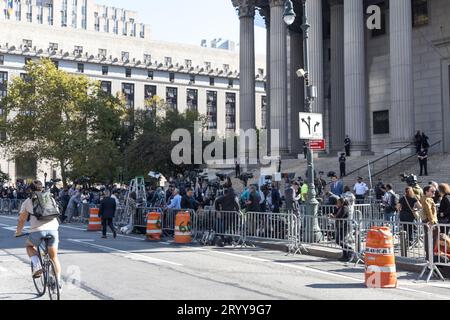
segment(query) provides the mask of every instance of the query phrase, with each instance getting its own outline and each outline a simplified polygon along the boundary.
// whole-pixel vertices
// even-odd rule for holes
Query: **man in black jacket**
[[[195,200],[194,193],[192,188],[187,188],[186,190],[186,194],[182,197],[181,204],[181,209],[188,209],[196,211],[199,207],[199,203]]]
[[[99,211],[99,216],[102,220],[102,231],[103,235],[102,238],[105,239],[107,238],[106,234],[107,226],[108,225],[112,231],[113,232],[113,236],[115,239],[117,235],[113,224],[113,219],[115,215],[116,209],[116,201],[112,198],[110,193],[109,191],[105,191],[105,196],[101,202],[100,204]]]
[[[224,195],[218,198],[215,202],[215,208],[218,212],[219,211],[238,212],[240,209],[239,205],[236,199],[236,195],[233,189],[229,188],[224,190]]]

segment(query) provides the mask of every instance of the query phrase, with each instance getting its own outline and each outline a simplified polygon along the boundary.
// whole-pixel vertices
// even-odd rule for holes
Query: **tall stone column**
[[[284,0],[269,0],[270,8],[270,113],[271,129],[278,129],[280,138],[279,142],[280,154],[285,154],[289,153],[288,137],[287,86],[287,78],[286,74],[287,70],[286,40],[286,33],[287,27],[283,19],[284,5]]]
[[[307,0],[307,10],[308,20],[311,26],[309,30],[309,44],[308,48],[310,81],[311,85],[317,86],[317,97],[311,105],[313,113],[324,113],[324,79],[323,62],[324,58],[323,53],[323,23],[322,0]]]
[[[331,99],[330,122],[330,149],[335,152],[343,150],[345,135],[345,88],[344,83],[345,79],[344,72],[344,6],[342,0],[330,0],[331,12]]]
[[[303,65],[303,40],[302,31],[300,30],[296,32],[289,29],[288,34],[288,57],[289,55],[288,64],[288,98],[289,102],[288,107],[289,111],[290,135],[290,148],[292,155],[298,156],[296,155],[303,153],[303,147],[299,132],[299,113],[304,111],[304,104],[305,100],[304,95],[304,78],[300,79],[295,72]]]
[[[366,88],[365,63],[365,48],[364,33],[365,29],[364,18],[363,0],[344,0],[344,51],[345,97],[345,114],[346,132],[352,140],[352,151],[368,151],[367,128]]]
[[[392,141],[395,147],[404,145],[412,141],[415,126],[414,109],[413,77],[412,44],[412,13],[410,0],[396,0],[390,2],[390,56],[391,78],[391,104],[390,119],[396,119],[395,123],[391,123],[391,129]]]
[[[255,8],[253,0],[240,0],[239,5],[240,31],[240,129],[247,130],[256,128],[255,120],[255,47],[254,24]]]

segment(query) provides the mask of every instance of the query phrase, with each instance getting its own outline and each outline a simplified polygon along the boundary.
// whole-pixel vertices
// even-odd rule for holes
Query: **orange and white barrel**
[[[161,213],[157,212],[152,212],[147,214],[147,223],[146,236],[147,240],[153,241],[157,241],[161,240],[162,229],[161,228]]]
[[[368,288],[397,288],[397,279],[393,237],[389,227],[374,227],[368,231],[365,254],[365,281]]]
[[[99,209],[97,208],[91,208],[90,211],[90,215],[88,227],[87,231],[101,231],[102,229],[101,218],[97,215],[99,215]]]
[[[175,223],[174,238],[174,242],[178,244],[182,244],[191,243],[192,241],[190,214],[189,212],[178,212],[176,216]]]

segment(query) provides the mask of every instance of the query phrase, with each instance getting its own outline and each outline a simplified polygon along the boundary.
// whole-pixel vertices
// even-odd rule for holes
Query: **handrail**
[[[405,162],[412,158],[413,158],[417,156],[417,154],[413,154],[404,159],[401,160],[385,168],[384,169],[372,174],[371,176],[372,178],[377,176],[400,164]],[[430,149],[436,146],[441,144],[442,141],[441,140],[431,145],[428,149]]]
[[[411,143],[409,143],[409,144],[394,151],[377,159],[370,162],[369,161],[369,166],[370,165],[374,164],[390,156],[407,148],[415,144]],[[358,172],[363,169],[365,169],[368,165],[368,164],[364,164],[364,165],[346,174],[346,176],[350,176]]]

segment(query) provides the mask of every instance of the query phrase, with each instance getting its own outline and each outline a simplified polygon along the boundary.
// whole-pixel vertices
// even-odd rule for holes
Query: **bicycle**
[[[32,277],[34,285],[37,291],[39,297],[44,296],[46,292],[48,292],[50,300],[60,300],[60,288],[55,266],[53,262],[50,258],[48,251],[48,241],[53,239],[53,236],[42,237],[40,245],[37,248],[38,252],[38,256],[42,269],[42,274],[38,277]],[[30,235],[29,234],[22,234],[16,238],[23,237]],[[31,266],[33,271],[32,264]]]

